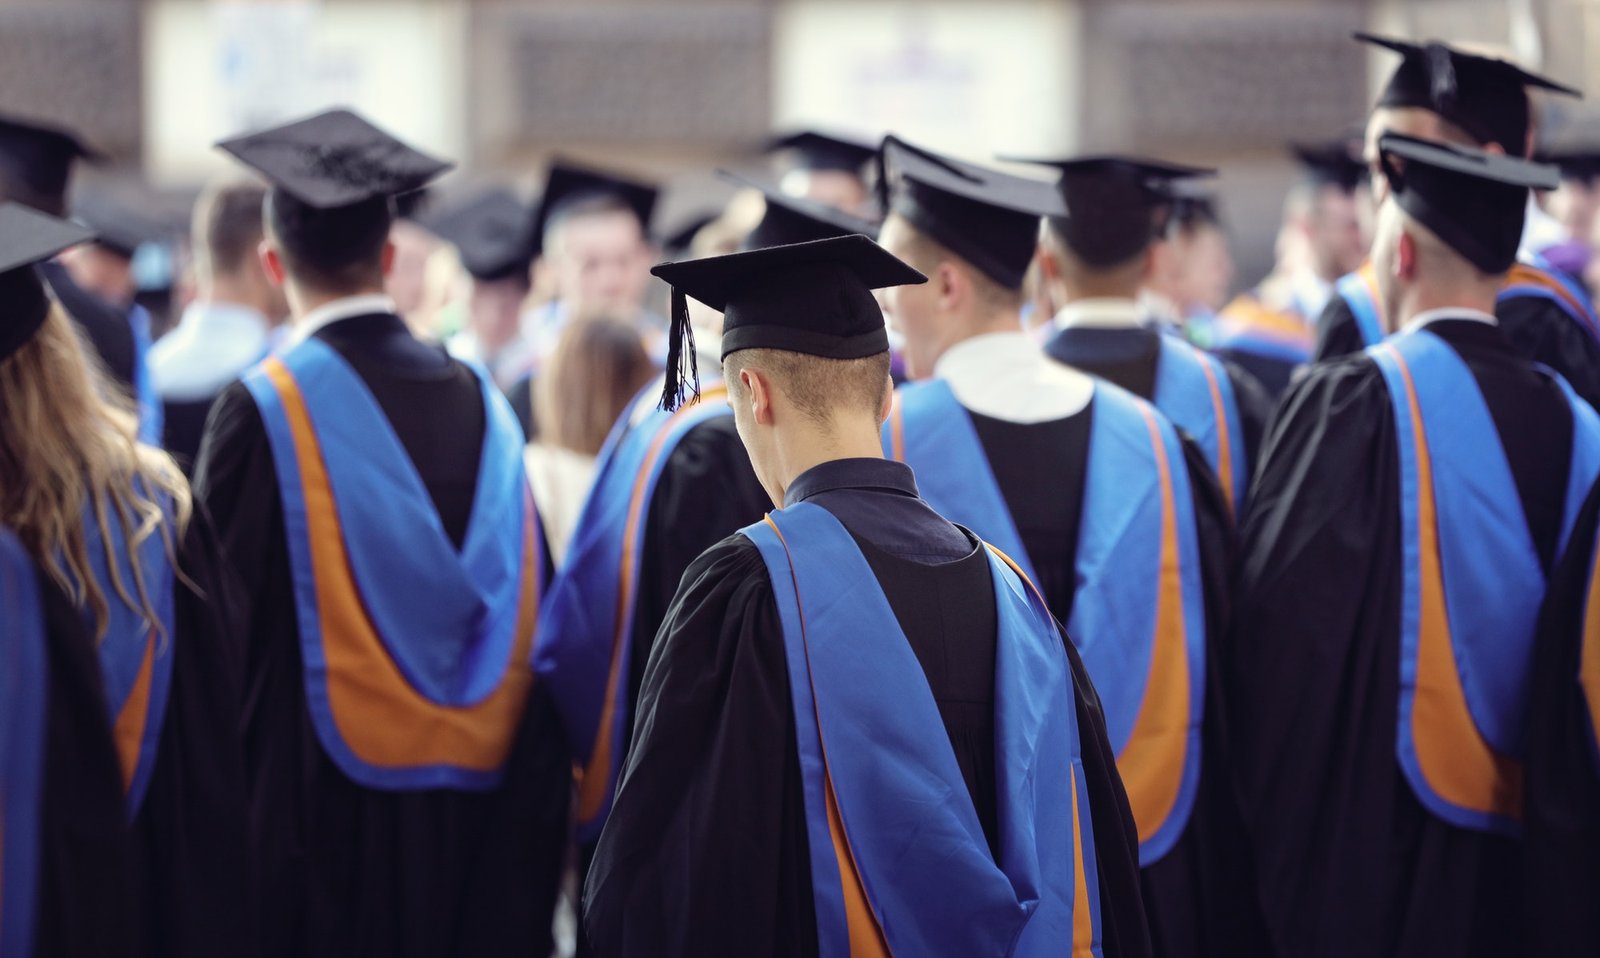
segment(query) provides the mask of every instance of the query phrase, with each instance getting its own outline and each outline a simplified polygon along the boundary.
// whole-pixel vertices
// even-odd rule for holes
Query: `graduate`
[[[1528,683],[1532,638],[1549,571],[1567,547],[1582,498],[1600,473],[1600,419],[1563,381],[1520,357],[1490,311],[1515,257],[1530,189],[1554,186],[1554,169],[1467,148],[1385,133],[1375,145],[1384,180],[1372,260],[1385,315],[1404,325],[1382,344],[1344,360],[1314,366],[1287,394],[1265,446],[1247,520],[1228,671],[1239,788],[1258,863],[1262,901],[1278,953],[1288,955],[1485,955],[1519,953],[1528,932],[1516,835],[1523,809],[1525,718],[1530,702],[1549,692]]]
[[[771,138],[765,150],[784,159],[779,185],[784,194],[858,216],[868,216],[874,195],[866,179],[866,170],[877,154],[877,145],[870,140],[836,131],[798,130]]]
[[[1243,503],[1259,438],[1270,411],[1270,400],[1253,378],[1173,336],[1162,335],[1136,299],[1150,269],[1152,246],[1162,225],[1172,182],[1204,174],[1196,168],[1118,157],[1095,157],[1046,163],[1060,171],[1059,185],[1070,215],[1048,219],[1038,264],[1063,306],[1054,320],[1056,330],[1044,347],[1051,358],[1110,382],[1150,402],[1199,444],[1235,513]]]
[[[38,266],[53,295],[82,332],[110,374],[109,386],[137,400],[140,417],[140,439],[153,444],[159,443],[161,408],[148,376],[147,356],[151,341],[148,323],[134,324],[126,307],[110,303],[76,283],[63,263],[54,261]],[[0,201],[9,200],[53,216],[66,216],[67,195],[73,168],[80,159],[96,160],[101,156],[70,131],[18,117],[0,116]]]
[[[1220,311],[1208,349],[1251,373],[1274,398],[1282,394],[1297,370],[1310,360],[1316,341],[1316,323],[1333,292],[1334,282],[1360,266],[1369,247],[1362,225],[1362,208],[1370,202],[1365,192],[1367,168],[1360,155],[1360,144],[1352,138],[1292,145],[1290,149],[1300,169],[1299,178],[1286,197],[1274,271],[1253,288],[1238,295]]]
[[[1357,33],[1357,40],[1399,53],[1402,59],[1373,108],[1367,130],[1369,158],[1379,135],[1392,132],[1481,148],[1495,147],[1512,156],[1528,157],[1532,144],[1533,119],[1530,90],[1577,96],[1579,92],[1501,60],[1470,54],[1438,42],[1423,45]],[[1532,261],[1518,261],[1508,273],[1495,310],[1502,331],[1520,355],[1558,371],[1591,404],[1600,403],[1600,326],[1585,292],[1571,279]],[[1314,362],[1344,355],[1377,343],[1394,325],[1383,316],[1370,266],[1341,278],[1318,324],[1318,342]],[[1381,178],[1373,182],[1374,201],[1381,203],[1386,185]]]
[[[1023,278],[1034,255],[1041,216],[1069,215],[1055,186],[937,157],[890,138],[884,146],[890,192],[881,244],[930,278],[928,284],[891,287],[882,293],[892,327],[902,334],[914,384],[902,387],[884,428],[885,454],[913,467],[923,497],[938,513],[986,538],[1027,572],[1076,645],[1107,709],[1107,725],[1139,830],[1142,891],[1157,955],[1248,954],[1260,927],[1252,912],[1253,884],[1236,868],[1242,829],[1228,794],[1214,643],[1228,598],[1229,524],[1226,504],[1197,447],[1151,407],[1119,388],[1050,360],[1020,328]],[[1166,740],[1150,734],[1157,699],[1178,709]],[[1151,661],[1149,677],[1127,670],[1125,661]],[[1163,525],[1169,523],[1169,562],[1163,565]]]
[[[264,234],[262,211],[266,188],[252,181],[217,182],[202,192],[194,207],[191,236],[197,296],[186,308],[177,326],[153,346],[150,355],[150,375],[163,405],[164,447],[191,475],[210,408],[222,390],[267,355],[287,309],[280,289],[269,278],[257,252]]]
[[[1213,338],[1218,309],[1223,306],[1234,277],[1234,264],[1217,196],[1199,188],[1173,188],[1149,273],[1140,299],[1154,313],[1160,329],[1204,348]]]
[[[295,324],[292,344],[223,392],[211,414],[197,467],[197,496],[215,519],[247,595],[245,740],[264,953],[303,955],[528,955],[550,951],[552,912],[565,844],[570,765],[545,688],[534,681],[530,658],[546,571],[542,535],[524,475],[521,430],[485,372],[415,339],[383,291],[394,195],[424,185],[448,168],[347,111],[335,110],[219,144],[267,179],[265,264],[284,290]]]
[[[509,190],[496,187],[442,214],[433,225],[440,236],[455,246],[470,283],[466,326],[447,341],[452,355],[487,366],[499,388],[508,389],[530,372],[534,363],[533,346],[520,329],[520,310],[530,291],[534,245],[532,237],[532,208]]]
[[[603,826],[626,754],[645,665],[684,571],[703,551],[762,516],[770,504],[738,436],[720,373],[721,320],[712,310],[689,311],[699,349],[680,356],[703,378],[697,397],[670,411],[661,409],[663,390],[676,388],[678,382],[657,377],[624,414],[602,452],[594,487],[578,519],[567,562],[550,590],[538,642],[537,669],[554,690],[580,771],[576,816],[578,840],[591,849]],[[785,196],[774,187],[726,175],[733,180],[763,190],[767,211],[745,244],[752,249],[863,233],[872,226],[827,207]]]
[[[15,203],[0,204],[0,520],[26,554],[32,577],[10,562],[11,574],[34,580],[33,599],[5,603],[5,629],[42,628],[45,677],[31,675],[28,692],[45,696],[30,707],[43,710],[43,768],[34,779],[38,805],[32,836],[5,828],[5,854],[9,860],[13,838],[36,838],[35,882],[0,887],[5,906],[34,893],[33,953],[174,956],[252,953],[243,772],[237,733],[241,704],[233,590],[203,524],[192,512],[189,488],[169,456],[136,440],[136,417],[104,396],[106,387],[66,315],[47,290],[37,264],[93,235],[86,230]],[[30,700],[7,698],[8,720],[17,719]]]
[[[722,354],[739,432],[771,501],[784,507],[706,551],[686,572],[648,666],[627,769],[586,886],[585,924],[599,955],[812,954],[1020,955],[1148,953],[1136,881],[1134,838],[1092,686],[1036,591],[1000,555],[920,501],[910,468],[881,458],[878,433],[890,400],[888,337],[871,290],[924,281],[922,276],[861,235],[658,266],[675,291],[724,314]]]

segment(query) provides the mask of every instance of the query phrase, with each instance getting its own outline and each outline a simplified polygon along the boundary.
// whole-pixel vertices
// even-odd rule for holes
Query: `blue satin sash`
[[[1375,269],[1369,261],[1357,271],[1340,279],[1336,285],[1336,295],[1342,297],[1352,312],[1364,347],[1374,345],[1383,341],[1384,335],[1381,310],[1377,301],[1377,294]]]
[[[821,955],[1100,955],[1099,897],[1091,815],[1081,755],[1070,667],[1054,622],[1032,588],[994,553],[988,553],[998,612],[995,691],[996,795],[999,802],[1000,861],[993,858],[922,669],[863,555],[843,526],[824,508],[802,502],[742,531],[758,546],[768,568],[782,625],[795,718]]]
[[[1236,516],[1242,509],[1250,474],[1238,405],[1232,382],[1224,366],[1218,359],[1188,345],[1162,338],[1153,398],[1154,405],[1197,443],[1224,491]]]
[[[45,628],[34,564],[11,534],[0,530],[0,704],[0,812],[0,956],[31,956],[39,869],[39,839],[44,757],[48,671]]]

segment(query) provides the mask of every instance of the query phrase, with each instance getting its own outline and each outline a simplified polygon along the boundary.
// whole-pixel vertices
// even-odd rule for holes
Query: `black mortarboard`
[[[1289,149],[1302,168],[1306,179],[1314,185],[1330,185],[1346,192],[1355,191],[1367,178],[1368,169],[1360,154],[1359,142],[1349,137],[1317,143],[1291,143]]]
[[[531,237],[531,208],[507,189],[497,188],[480,194],[465,202],[447,209],[428,219],[428,228],[456,248],[463,267],[471,276],[480,281],[493,281],[526,274],[533,257]]]
[[[1577,181],[1590,186],[1600,175],[1600,149],[1562,149],[1543,150],[1534,158],[1540,162],[1553,164],[1557,167],[1563,180]]]
[[[1552,189],[1560,183],[1557,168],[1513,157],[1390,133],[1382,136],[1378,144],[1384,172],[1399,207],[1485,274],[1505,273],[1515,261],[1523,230],[1529,189]]]
[[[94,231],[94,243],[131,260],[139,248],[147,243],[158,242],[163,236],[163,226],[133,207],[99,190],[79,193],[73,205],[72,218]]]
[[[1041,217],[1061,217],[1068,212],[1061,193],[1052,183],[1015,176],[940,155],[912,145],[891,135],[884,139],[879,155],[878,184],[882,205],[1007,289],[1020,289],[1036,249]]]
[[[803,243],[855,234],[872,235],[876,228],[871,222],[820,203],[785,194],[774,185],[761,183],[725,170],[718,170],[719,176],[731,182],[762,191],[765,204],[762,219],[743,242],[742,249],[749,250]]]
[[[672,321],[662,408],[673,409],[685,399],[685,360],[694,395],[698,395],[698,372],[693,338],[685,296],[724,314],[721,357],[742,349],[769,348],[834,359],[861,359],[890,349],[883,315],[871,291],[884,287],[925,283],[926,277],[861,234],[657,265],[651,273],[672,285]]]
[[[656,186],[609,173],[556,160],[551,165],[542,199],[535,213],[533,235],[535,244],[541,248],[550,222],[572,207],[593,199],[610,197],[619,200],[634,212],[643,230],[648,234],[660,191]]]
[[[0,117],[0,181],[11,178],[35,196],[64,200],[73,165],[78,159],[99,160],[100,154],[83,143],[79,137],[67,130],[14,117]]]
[[[1356,32],[1355,39],[1397,52],[1404,58],[1379,96],[1378,107],[1419,107],[1441,115],[1483,144],[1496,143],[1509,154],[1524,155],[1531,118],[1528,87],[1579,97],[1581,92],[1523,69],[1505,60],[1467,53],[1437,41],[1420,44]]]
[[[766,151],[770,153],[785,150],[792,151],[795,168],[807,170],[847,172],[859,176],[868,162],[876,156],[879,148],[875,142],[836,133],[832,134],[811,130],[806,130],[776,137],[768,143]]]
[[[48,317],[51,303],[43,282],[33,266],[64,250],[93,238],[95,234],[79,225],[41,213],[18,203],[0,203],[0,318],[0,360],[9,357],[30,340]]]
[[[1157,215],[1172,202],[1172,184],[1176,181],[1215,174],[1212,170],[1152,160],[1112,155],[1104,155],[1065,160],[1014,159],[1049,166],[1060,170],[1059,188],[1068,210],[1066,217],[1050,217],[1053,227],[1074,254],[1090,267],[1104,268],[1123,263],[1145,250],[1165,227],[1166,219]]]
[[[331,209],[416,191],[450,169],[453,165],[419,152],[349,110],[337,109],[269,129],[222,141],[216,145],[263,175],[274,187],[315,209]]]

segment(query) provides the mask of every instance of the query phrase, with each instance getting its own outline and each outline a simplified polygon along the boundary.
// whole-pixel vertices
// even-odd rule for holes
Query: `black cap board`
[[[1212,192],[1191,188],[1183,188],[1181,181],[1169,191],[1167,211],[1164,220],[1166,233],[1170,235],[1176,231],[1202,226],[1222,226],[1222,219],[1218,198]]]
[[[1036,249],[1041,218],[1066,216],[1067,208],[1060,191],[1050,182],[1021,177],[933,153],[891,135],[885,138],[880,150],[878,185],[883,206],[1008,290],[1020,289]]]
[[[1536,155],[1535,159],[1540,162],[1553,164],[1557,167],[1563,180],[1578,182],[1590,187],[1600,175],[1600,149],[1569,149],[1563,148],[1545,150]]]
[[[1161,161],[1117,155],[1100,155],[1064,160],[1013,158],[1017,162],[1029,162],[1053,167],[1061,173],[1058,185],[1068,211],[1065,217],[1049,217],[1053,228],[1077,258],[1092,268],[1106,268],[1124,263],[1145,250],[1165,227],[1167,219],[1159,214],[1172,202],[1172,184],[1178,181],[1214,175],[1212,170]]]
[[[823,204],[785,194],[775,185],[764,183],[724,170],[718,170],[718,176],[737,185],[759,190],[763,195],[765,205],[762,219],[743,242],[742,248],[747,250],[795,244],[855,234],[872,235],[877,230],[873,223]]]
[[[163,237],[164,230],[162,226],[130,204],[119,200],[103,191],[95,190],[80,193],[73,204],[72,218],[95,232],[95,244],[131,260],[139,248],[147,243],[159,242]]]
[[[12,180],[37,197],[53,200],[58,207],[64,201],[73,166],[78,159],[96,161],[102,158],[98,152],[86,145],[79,136],[66,129],[17,117],[0,116],[0,181]]]
[[[838,133],[826,133],[814,130],[803,130],[776,137],[769,141],[765,152],[790,151],[795,169],[846,172],[859,176],[864,168],[878,153],[878,145],[872,141]]]
[[[622,176],[558,159],[550,166],[542,199],[535,213],[533,235],[536,249],[541,250],[550,224],[568,210],[587,201],[600,198],[618,199],[634,212],[643,230],[649,234],[660,191],[657,186]]]
[[[1345,192],[1354,192],[1368,177],[1368,167],[1361,157],[1359,140],[1352,138],[1342,138],[1316,143],[1291,143],[1289,150],[1301,167],[1305,177],[1311,184],[1333,186]]]
[[[533,258],[531,236],[532,209],[508,189],[497,188],[479,194],[430,218],[426,224],[431,231],[455,246],[463,267],[475,280],[489,282],[526,274]]]
[[[1399,53],[1403,59],[1381,93],[1377,105],[1381,107],[1419,107],[1438,114],[1484,144],[1496,143],[1509,154],[1524,156],[1532,114],[1527,91],[1537,89],[1581,98],[1580,91],[1529,72],[1505,60],[1468,53],[1435,40],[1422,44],[1357,32],[1355,39]]]
[[[1504,273],[1515,262],[1524,224],[1529,189],[1553,189],[1560,183],[1557,168],[1508,156],[1395,134],[1384,134],[1378,143],[1383,170],[1398,206],[1485,274]]]
[[[216,145],[263,175],[273,186],[312,208],[327,210],[352,205],[373,199],[414,192],[452,168],[451,164],[418,151],[347,109],[336,109],[272,128],[222,141]]]
[[[92,239],[93,232],[77,224],[41,213],[18,203],[8,202],[0,205],[0,316],[5,320],[0,326],[0,360],[11,356],[34,336],[49,314],[50,300],[42,280],[33,266],[66,249]]]
[[[657,265],[651,273],[671,285],[673,292],[672,325],[662,408],[674,409],[684,401],[686,386],[698,397],[698,372],[686,296],[724,314],[721,357],[743,349],[768,348],[834,359],[859,359],[889,350],[885,320],[871,290],[926,282],[926,277],[861,234]]]

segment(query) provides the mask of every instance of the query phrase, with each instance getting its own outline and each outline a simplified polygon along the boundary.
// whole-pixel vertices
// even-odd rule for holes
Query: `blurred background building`
[[[0,110],[80,127],[109,160],[85,176],[114,185],[146,181],[171,199],[174,211],[224,161],[208,145],[222,136],[336,103],[350,104],[419,145],[461,162],[447,191],[492,178],[510,179],[531,194],[550,155],[557,153],[661,179],[670,185],[658,223],[667,225],[727,193],[709,173],[717,165],[759,169],[758,146],[772,130],[812,124],[873,135],[890,129],[929,146],[972,157],[1117,149],[1216,166],[1242,284],[1265,272],[1291,167],[1283,150],[1286,140],[1327,138],[1360,121],[1389,58],[1348,40],[1359,29],[1491,44],[1565,82],[1600,92],[1600,0],[630,0],[0,0]]]

